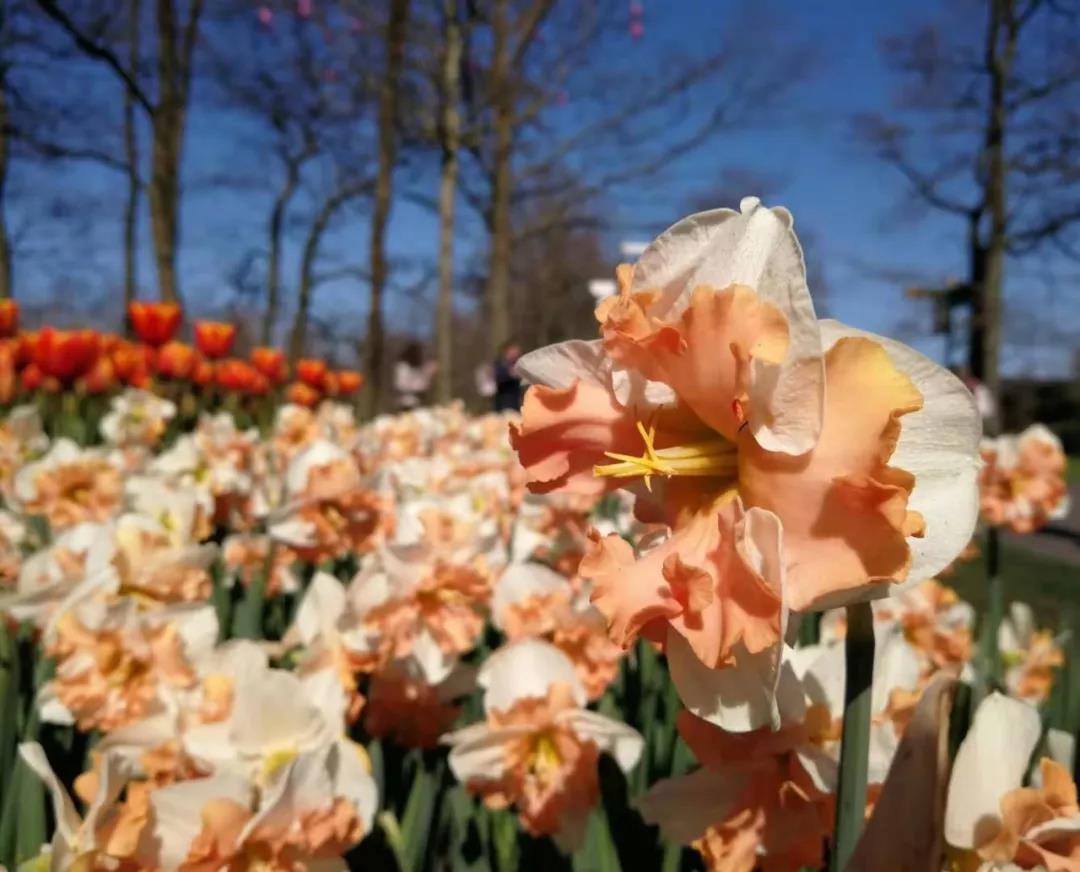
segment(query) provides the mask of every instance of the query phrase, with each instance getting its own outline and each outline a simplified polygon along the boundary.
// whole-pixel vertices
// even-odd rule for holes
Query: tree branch
[[[149,115],[153,116],[156,107],[115,54],[108,48],[99,44],[86,35],[58,4],[53,0],[35,0],[42,11],[59,24],[62,28],[73,40],[78,48],[87,56],[102,62],[118,76],[135,99]]]

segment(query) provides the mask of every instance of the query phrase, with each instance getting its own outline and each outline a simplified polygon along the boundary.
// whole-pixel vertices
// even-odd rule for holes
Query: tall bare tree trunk
[[[981,244],[972,284],[973,294],[970,357],[970,368],[996,399],[999,395],[1000,385],[999,363],[1002,315],[1002,294],[1007,237],[1006,169],[1004,143],[1007,118],[1006,94],[1016,50],[1017,30],[1015,0],[988,0],[989,16],[984,61],[990,88],[983,147],[978,170],[983,177],[984,203],[989,215],[989,235]],[[993,428],[999,422],[991,422]]]
[[[436,333],[436,358],[438,365],[436,392],[438,401],[444,403],[452,399],[453,325],[454,214],[457,182],[460,129],[459,86],[462,47],[462,37],[459,19],[458,0],[444,0],[444,51],[441,73],[441,102],[440,135],[442,155],[439,201],[438,291]]]
[[[123,135],[127,180],[127,188],[123,227],[124,273],[124,291],[125,313],[130,302],[135,299],[137,291],[137,224],[139,195],[141,186],[139,168],[138,139],[135,116],[136,100],[131,88],[125,85],[123,124]],[[134,80],[136,76],[139,58],[139,29],[141,9],[141,0],[130,0],[128,36],[129,42],[129,73]]]
[[[7,227],[4,196],[9,162],[9,151],[7,127],[6,83],[3,79],[1,67],[0,69],[0,299],[10,298],[13,294],[13,272],[11,244]]]
[[[493,130],[494,142],[493,163],[491,169],[491,200],[488,217],[490,238],[486,301],[489,320],[489,352],[493,359],[510,335],[509,302],[511,239],[512,155],[514,134],[513,107],[514,100],[510,81],[511,67],[510,23],[507,16],[509,0],[494,0],[491,15],[493,41],[491,70],[494,108]]]
[[[269,255],[266,302],[261,334],[262,345],[272,344],[274,326],[278,316],[280,289],[281,238],[286,210],[299,182],[299,165],[291,159],[286,160],[286,178],[274,201],[269,224]]]
[[[314,269],[317,259],[322,238],[338,210],[362,191],[363,185],[353,184],[340,188],[323,202],[309,229],[303,250],[300,273],[297,307],[294,317],[289,340],[289,361],[294,364],[305,352],[307,328],[312,295],[315,284]]]
[[[383,297],[388,271],[385,253],[385,240],[392,204],[392,179],[396,153],[395,125],[401,70],[403,64],[410,0],[391,0],[386,32],[387,67],[380,86],[378,113],[378,168],[371,224],[370,251],[371,286],[369,319],[365,345],[366,388],[362,406],[369,416],[377,409],[381,392],[384,334],[382,313]]]
[[[176,272],[176,259],[179,230],[179,177],[195,41],[203,0],[191,0],[188,20],[182,32],[178,28],[175,0],[156,0],[156,11],[158,42],[158,98],[153,117],[152,175],[149,190],[150,213],[161,298],[167,301],[180,302],[182,297]]]

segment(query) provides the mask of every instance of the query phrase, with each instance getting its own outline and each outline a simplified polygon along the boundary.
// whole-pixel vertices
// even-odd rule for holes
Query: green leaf
[[[259,639],[263,638],[262,625],[263,611],[265,599],[265,579],[260,575],[254,579],[234,613],[232,633],[233,637],[244,639]]]

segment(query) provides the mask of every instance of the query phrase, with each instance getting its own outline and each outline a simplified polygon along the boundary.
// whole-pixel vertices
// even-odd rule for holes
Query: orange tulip
[[[197,358],[191,376],[192,381],[201,386],[209,385],[213,381],[215,372],[214,365],[212,362],[201,358]]]
[[[337,393],[342,396],[351,396],[358,392],[364,383],[364,377],[362,373],[352,370],[341,370],[336,373]]]
[[[254,394],[263,392],[267,385],[265,377],[246,361],[231,358],[218,362],[214,370],[214,378],[217,385],[225,389],[242,393]]]
[[[306,358],[298,361],[296,365],[296,376],[300,382],[318,391],[322,391],[325,386],[328,369],[326,362],[320,359]]]
[[[154,359],[153,349],[146,345],[124,342],[117,345],[111,353],[111,361],[117,378],[125,384],[137,387],[146,387],[149,382]]]
[[[17,301],[10,299],[0,299],[0,336],[5,337],[14,336],[18,330],[19,316],[19,306]]]
[[[180,325],[182,314],[180,306],[175,303],[164,302],[134,301],[128,305],[128,317],[135,334],[142,342],[154,347],[160,347],[174,338]]]
[[[9,403],[13,399],[17,383],[17,371],[15,363],[15,356],[18,343],[12,339],[0,339],[0,403]]]
[[[321,393],[307,384],[300,382],[295,382],[288,387],[287,394],[287,398],[290,403],[307,407],[313,407],[317,404],[321,397]]]
[[[41,387],[44,380],[44,375],[40,368],[34,363],[30,363],[21,371],[21,380],[23,388],[28,391],[33,391]]]
[[[91,370],[99,357],[101,348],[101,337],[95,330],[62,331],[47,327],[39,332],[35,350],[35,361],[44,375],[51,376],[66,384]]]
[[[100,356],[94,366],[82,379],[82,384],[88,394],[99,394],[110,390],[116,383],[115,367],[108,356]]]
[[[199,351],[209,359],[218,359],[227,357],[231,351],[236,335],[236,325],[217,321],[197,321],[194,326],[195,343]]]
[[[251,362],[257,371],[263,375],[271,384],[280,384],[286,379],[288,369],[284,353],[281,349],[269,347],[256,347],[251,354]]]
[[[185,379],[190,378],[198,360],[198,356],[192,347],[184,343],[175,340],[167,343],[157,352],[156,359],[157,372],[164,377],[175,379]]]

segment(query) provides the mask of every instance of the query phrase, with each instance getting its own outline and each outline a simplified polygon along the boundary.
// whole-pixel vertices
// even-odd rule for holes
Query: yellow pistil
[[[529,768],[535,774],[542,778],[555,769],[560,765],[561,760],[557,746],[553,738],[548,733],[541,733],[533,738]]]
[[[654,446],[655,436],[655,427],[650,425],[648,429],[638,420],[637,429],[644,441],[644,452],[640,457],[605,451],[605,455],[616,463],[593,466],[594,475],[624,478],[643,476],[647,487],[651,492],[651,479],[652,475],[675,476],[730,477],[737,471],[737,451],[733,443],[719,436],[715,439],[658,449]]]

